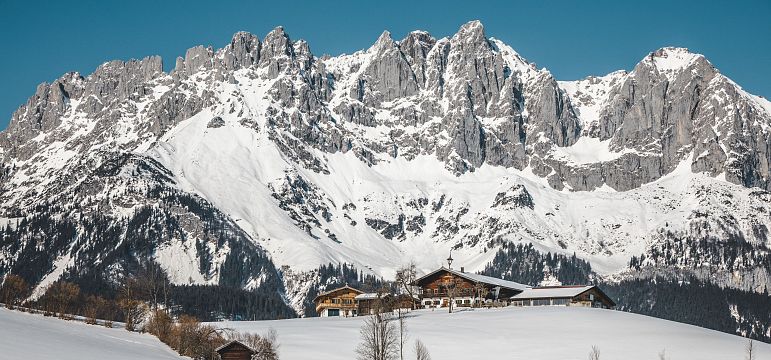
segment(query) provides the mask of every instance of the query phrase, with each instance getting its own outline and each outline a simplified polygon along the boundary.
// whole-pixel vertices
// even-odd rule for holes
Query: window
[[[520,300],[517,300],[513,301],[512,305],[515,306],[523,306],[524,304],[524,302]]]
[[[438,300],[434,300],[433,303],[435,305],[440,305],[440,301]]]
[[[330,316],[340,316],[340,310],[338,309],[328,309],[327,311],[327,315]]]
[[[463,303],[466,304],[470,304],[471,302],[471,300],[470,299],[467,299],[463,300]]]
[[[425,300],[424,305],[429,306],[433,303],[430,301],[426,301]]]
[[[569,299],[561,298],[557,299],[552,299],[552,305],[566,305],[569,303]]]
[[[537,299],[533,300],[533,306],[541,306],[550,305],[550,299]]]

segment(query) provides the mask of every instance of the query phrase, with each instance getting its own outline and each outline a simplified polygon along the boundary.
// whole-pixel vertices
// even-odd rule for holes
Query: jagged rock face
[[[750,202],[737,200],[751,192],[747,187],[769,188],[771,104],[747,93],[717,71],[704,57],[670,47],[645,57],[632,71],[571,82],[558,82],[546,69],[538,69],[504,43],[488,37],[481,22],[464,24],[455,35],[440,40],[418,30],[395,42],[387,31],[370,48],[350,55],[317,58],[306,41],[292,39],[281,27],[260,38],[240,31],[222,50],[198,46],[188,50],[170,73],[163,73],[160,57],[106,63],[86,78],[74,72],[41,87],[13,116],[10,127],[0,135],[0,220],[34,216],[51,198],[68,204],[54,216],[74,217],[101,213],[117,221],[159,201],[156,193],[146,192],[151,183],[124,181],[143,174],[135,167],[124,167],[108,176],[91,173],[116,157],[133,156],[154,161],[165,190],[196,195],[216,209],[218,222],[239,230],[236,242],[251,241],[254,254],[266,248],[277,264],[303,270],[331,262],[350,262],[384,276],[402,259],[420,254],[428,269],[451,247],[480,270],[495,248],[512,241],[534,242],[541,248],[609,260],[606,275],[626,271],[623,261],[673,239],[694,242],[728,234],[760,253],[769,246],[767,219],[745,216],[730,220],[731,232],[699,232],[701,218],[686,214],[716,213],[729,203],[738,215],[770,209],[762,196]],[[728,272],[721,273],[721,283],[755,290],[768,283],[767,266],[746,267],[735,281]],[[193,227],[183,229],[206,263],[229,253]],[[735,194],[723,204],[682,200],[701,186]],[[0,253],[7,270],[23,255]],[[124,198],[128,187],[140,189],[130,202]],[[238,281],[253,282],[255,274],[247,271]]]

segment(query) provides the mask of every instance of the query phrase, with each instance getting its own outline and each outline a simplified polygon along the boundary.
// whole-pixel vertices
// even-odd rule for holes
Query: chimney
[[[460,272],[465,272],[465,271],[464,267],[461,267],[460,270]]]

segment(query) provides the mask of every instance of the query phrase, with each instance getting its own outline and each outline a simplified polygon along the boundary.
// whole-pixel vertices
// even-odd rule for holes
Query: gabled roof
[[[521,291],[532,288],[529,286],[515,282],[473,273],[463,272],[443,267],[440,268],[417,279],[414,283],[418,283],[427,278],[432,276],[441,271],[445,271],[473,282],[482,283],[509,289]]]
[[[232,346],[236,345],[240,345],[240,346],[245,348],[253,354],[257,354],[257,351],[237,340],[233,340],[215,349],[215,352],[219,353],[220,352]]]
[[[347,285],[345,285],[345,286],[330,290],[319,294],[314,298],[314,302],[320,298],[320,297],[329,295],[335,292],[342,290],[350,290],[359,294],[363,294],[363,291],[354,288]]]
[[[617,304],[598,287],[595,285],[574,285],[572,286],[557,286],[539,287],[528,289],[518,294],[511,297],[512,300],[531,299],[558,298],[572,298],[580,295],[592,289],[596,289],[599,294],[604,297],[614,306]]]
[[[572,298],[581,294],[596,286],[589,285],[587,286],[563,286],[541,287],[531,288],[511,297],[511,299],[530,299],[553,298]]]

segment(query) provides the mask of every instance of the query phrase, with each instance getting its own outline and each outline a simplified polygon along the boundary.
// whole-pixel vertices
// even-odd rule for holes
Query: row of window
[[[512,305],[517,306],[537,306],[560,305],[565,305],[569,304],[572,300],[565,298],[559,298],[557,299],[544,299],[522,300],[516,300],[512,302]]]
[[[345,299],[333,298],[330,300],[328,300],[324,302],[335,304],[351,305],[354,303],[353,299]]]
[[[423,294],[428,296],[433,295],[437,295],[446,293],[445,289],[435,288],[437,289],[432,289],[428,288],[430,289],[425,289],[423,290]],[[475,290],[472,288],[457,288],[459,289],[455,289],[455,294],[458,295],[471,295],[475,293]]]

